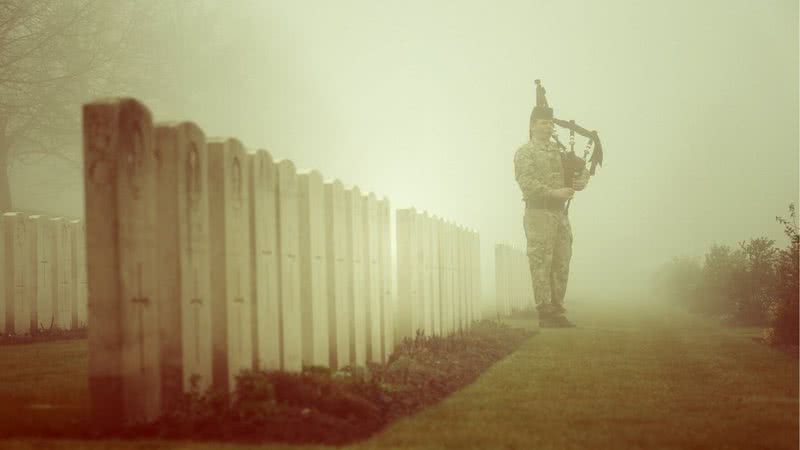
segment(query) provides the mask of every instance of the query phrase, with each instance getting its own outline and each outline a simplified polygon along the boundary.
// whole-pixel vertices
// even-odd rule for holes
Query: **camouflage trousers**
[[[572,245],[573,237],[568,217],[564,212],[542,209],[526,208],[524,218],[524,227],[527,240],[527,251],[535,301],[538,309],[542,311],[560,307],[563,303],[568,282],[569,268],[572,252]]]

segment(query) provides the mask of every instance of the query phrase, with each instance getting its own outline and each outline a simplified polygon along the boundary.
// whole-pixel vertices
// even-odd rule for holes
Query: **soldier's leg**
[[[558,220],[551,212],[538,209],[526,209],[524,220],[524,225],[527,241],[527,254],[529,261],[529,266],[537,310],[541,313],[549,313],[551,308],[551,284],[550,275],[552,268],[553,257],[555,241],[554,237],[558,227]]]
[[[554,309],[563,311],[563,304],[567,287],[569,275],[569,269],[572,253],[572,245],[573,237],[568,217],[564,214],[558,222],[558,227],[555,238],[551,276],[551,302],[553,303]]]

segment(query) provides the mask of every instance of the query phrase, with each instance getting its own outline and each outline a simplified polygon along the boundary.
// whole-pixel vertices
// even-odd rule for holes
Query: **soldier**
[[[523,224],[527,240],[527,250],[536,306],[541,327],[575,327],[564,315],[566,311],[563,305],[568,279],[572,242],[572,233],[565,205],[574,196],[575,192],[583,190],[588,182],[589,172],[584,167],[571,186],[565,186],[564,168],[562,162],[564,156],[556,143],[551,138],[553,134],[553,111],[546,101],[545,90],[537,79],[537,103],[531,114],[529,141],[517,150],[514,159],[515,177],[520,187],[525,205]]]

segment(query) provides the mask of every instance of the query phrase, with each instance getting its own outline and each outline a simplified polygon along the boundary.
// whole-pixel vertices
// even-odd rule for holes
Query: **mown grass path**
[[[359,449],[640,449],[798,449],[798,359],[754,342],[755,330],[732,329],[659,305],[626,303],[606,304],[602,306],[578,305],[574,317],[580,328],[569,330],[542,330],[517,351],[488,370],[476,382],[437,405],[396,423],[371,439],[351,447]],[[0,348],[0,397],[16,391],[15,409],[20,407],[20,399],[31,394],[36,401],[46,398],[51,387],[43,386],[41,377],[37,389],[26,388],[20,372],[32,374],[44,366],[38,359],[23,367],[18,356],[5,358],[22,348]],[[195,449],[246,448],[250,446],[167,442],[66,442],[1,440],[0,447],[21,448],[188,448]],[[57,397],[80,406],[82,383],[69,381],[84,373],[65,373],[54,387],[76,391]],[[24,411],[11,412],[0,403],[0,418],[4,419]],[[61,344],[35,344],[49,346],[66,345],[60,351],[74,351],[78,343]],[[260,448],[319,448],[323,447],[264,446]],[[86,358],[77,351],[73,358]],[[40,349],[37,358],[45,357]]]

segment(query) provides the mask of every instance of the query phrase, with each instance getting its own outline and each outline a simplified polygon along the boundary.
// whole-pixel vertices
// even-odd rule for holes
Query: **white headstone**
[[[378,202],[379,244],[379,255],[381,278],[381,304],[383,308],[382,315],[382,344],[383,348],[382,357],[382,361],[387,362],[394,349],[394,332],[393,327],[395,314],[394,299],[392,295],[392,260],[391,255],[390,204],[388,199],[384,198],[383,200]]]
[[[87,326],[88,303],[85,294],[85,241],[84,222],[77,220],[72,220],[68,222],[70,248],[71,265],[70,263],[71,273],[69,286],[71,290],[70,296],[72,300],[71,306],[72,328],[82,328]]]
[[[71,278],[72,274],[71,257],[71,243],[69,229],[69,220],[60,217],[51,219],[54,232],[55,239],[53,240],[54,248],[53,252],[55,264],[53,266],[54,275],[53,280],[55,284],[54,309],[54,327],[57,329],[66,330],[71,328],[72,323],[72,293]]]
[[[92,411],[96,422],[108,425],[130,424],[151,421],[157,418],[161,410],[156,281],[156,173],[151,116],[146,107],[132,99],[110,99],[87,104],[83,108],[84,164],[88,290],[89,294],[89,387],[92,403]]]
[[[454,323],[455,331],[460,333],[463,329],[463,296],[461,278],[461,260],[459,238],[459,227],[455,224],[451,224],[451,242],[452,258],[453,286]]]
[[[30,307],[26,285],[29,253],[27,234],[26,218],[22,213],[5,213],[2,217],[4,246],[2,255],[3,259],[4,285],[3,298],[0,302],[5,302],[5,314],[3,318],[5,322],[5,332],[11,334],[22,335],[30,333]]]
[[[337,180],[325,185],[326,242],[327,268],[327,292],[329,317],[329,333],[331,345],[331,359],[330,366],[335,369],[349,365],[351,360],[350,345],[350,335],[352,312],[351,307],[349,285],[349,266],[348,262],[344,188],[341,182]]]
[[[418,267],[420,271],[420,278],[421,306],[422,310],[421,319],[422,319],[421,328],[426,336],[433,336],[433,314],[432,291],[432,275],[430,249],[430,234],[431,236],[430,218],[427,213],[418,215],[417,222],[418,255],[419,253]]]
[[[439,219],[434,217],[429,221],[430,229],[430,243],[431,267],[430,271],[431,283],[431,293],[432,313],[433,333],[436,335],[442,335],[441,312],[441,285],[440,281],[441,275],[440,255],[439,246]]]
[[[356,366],[366,366],[366,326],[367,316],[366,303],[367,299],[365,290],[366,266],[364,259],[364,242],[365,238],[363,226],[364,216],[362,196],[359,187],[355,187],[345,190],[345,208],[348,261],[350,278],[349,283],[351,308],[352,314],[350,335],[351,339],[351,363]]]
[[[395,340],[399,342],[406,338],[413,338],[414,334],[413,314],[417,301],[417,290],[418,286],[416,264],[417,255],[413,245],[414,241],[414,228],[416,213],[413,209],[396,210],[396,234],[397,256],[397,277],[398,293],[396,303],[395,332]]]
[[[382,291],[379,252],[378,202],[374,192],[363,198],[364,220],[363,224],[365,233],[363,259],[365,263],[365,285],[367,324],[366,330],[367,338],[367,360],[375,362],[382,362],[381,344],[382,314],[383,309],[381,291]]]
[[[447,301],[448,305],[449,334],[457,333],[458,327],[458,292],[456,282],[457,278],[456,269],[457,271],[456,262],[455,233],[455,227],[451,222],[447,222],[446,226],[447,230],[447,269],[448,297]]]
[[[28,243],[26,277],[26,281],[27,301],[30,312],[30,330],[31,334],[36,334],[39,330],[39,306],[38,302],[40,285],[39,287],[39,220],[41,216],[35,215],[27,217],[26,224],[27,231],[26,232]]]
[[[211,245],[210,260],[212,304],[213,366],[213,383],[220,388],[232,391],[236,388],[235,380],[239,372],[253,367],[252,337],[251,333],[252,315],[252,304],[250,274],[250,261],[249,198],[247,162],[247,154],[239,141],[234,139],[208,141],[209,228]]]
[[[449,237],[447,225],[443,219],[438,219],[436,223],[438,239],[439,269],[440,299],[441,329],[442,335],[446,336],[450,334],[452,330],[452,314],[450,302],[449,267],[449,256],[448,241]]]
[[[290,160],[283,160],[278,163],[278,186],[279,252],[280,256],[281,316],[282,370],[298,372],[302,370],[302,336],[301,313],[299,247],[299,219],[298,186],[295,166]]]
[[[473,302],[472,291],[472,286],[471,282],[472,278],[471,267],[471,252],[469,242],[469,230],[465,228],[461,229],[460,243],[462,258],[462,276],[464,297],[465,321],[464,319],[465,329],[469,329],[471,325],[473,312],[472,309]]]
[[[494,269],[495,285],[495,307],[498,318],[501,314],[503,301],[503,276],[501,264],[502,264],[502,255],[501,244],[495,244],[494,249]]]
[[[301,307],[303,355],[303,365],[322,366],[327,367],[330,363],[328,322],[327,275],[327,260],[325,228],[324,192],[322,175],[316,171],[298,175],[299,201],[299,239],[301,282]]]
[[[252,287],[254,299],[253,332],[256,367],[265,370],[277,370],[281,368],[280,298],[277,206],[278,202],[277,170],[271,154],[265,150],[260,150],[250,156],[251,202],[252,211],[250,224],[252,236],[251,258],[253,265]]]
[[[480,248],[480,238],[479,234],[476,230],[472,236],[471,245],[472,243],[473,285],[474,301],[473,312],[475,320],[478,321],[482,320],[483,305],[483,301],[481,277],[482,271],[481,267]]]
[[[171,411],[185,392],[194,388],[202,392],[210,386],[212,381],[212,349],[209,229],[208,216],[209,209],[208,160],[204,133],[193,123],[170,123],[157,126],[155,142],[157,154],[158,187],[158,288],[160,302],[159,317],[161,332],[162,387],[164,408]]]
[[[30,217],[31,233],[34,238],[36,252],[35,257],[36,270],[31,274],[35,276],[36,290],[36,296],[35,303],[32,303],[32,328],[38,332],[49,330],[54,324],[54,300],[53,267],[54,263],[53,254],[54,247],[53,240],[54,228],[49,218],[42,216],[36,215]]]
[[[75,233],[74,252],[76,274],[74,287],[77,309],[77,320],[79,328],[88,327],[88,288],[86,258],[86,248],[85,221],[73,221],[73,229]]]

